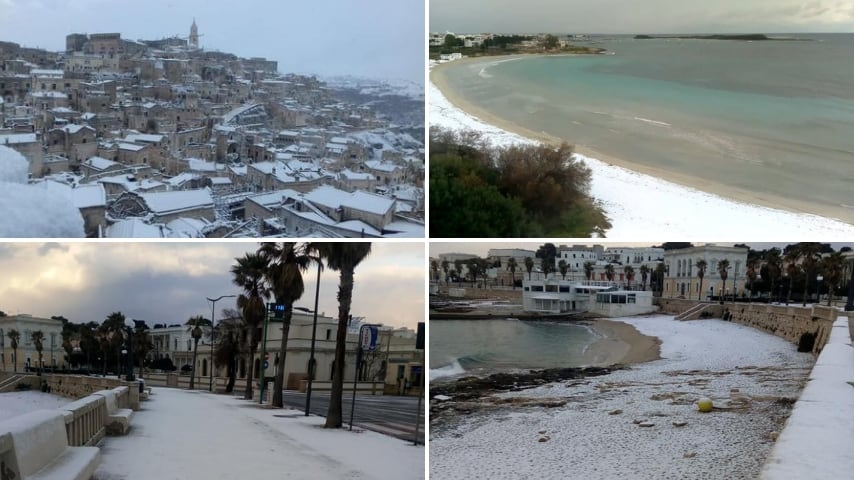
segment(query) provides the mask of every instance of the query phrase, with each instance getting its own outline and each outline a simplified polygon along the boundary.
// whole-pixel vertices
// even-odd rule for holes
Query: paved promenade
[[[331,430],[320,428],[324,420],[315,416],[306,417],[298,410],[266,408],[240,398],[203,392],[154,387],[152,396],[133,417],[129,434],[123,437],[107,437],[101,444],[103,462],[96,473],[94,480],[145,479],[203,479],[207,480],[244,478],[255,479],[309,478],[350,479],[424,479],[424,447],[370,431],[341,429]]]

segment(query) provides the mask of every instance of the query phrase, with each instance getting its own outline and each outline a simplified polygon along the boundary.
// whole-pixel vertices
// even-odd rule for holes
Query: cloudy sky
[[[796,32],[854,32],[854,0],[717,0],[711,1],[687,0],[529,0],[525,2],[514,0],[430,0],[430,32],[548,32],[571,33],[731,33],[746,32],[773,33]]]
[[[101,321],[112,312],[121,311],[128,318],[146,320],[151,327],[155,323],[183,323],[193,314],[210,318],[211,304],[204,298],[241,293],[231,282],[230,267],[235,264],[234,258],[257,249],[258,243],[159,243],[0,243],[0,309],[8,314],[26,313],[43,317],[62,315],[74,322]],[[351,314],[366,317],[370,322],[414,328],[424,319],[425,304],[424,243],[373,243],[371,255],[356,268]],[[338,274],[326,269],[321,277],[319,311],[336,319]],[[304,276],[306,291],[297,306],[313,308],[316,268]],[[217,318],[222,308],[235,306],[232,299],[217,301]]]
[[[309,2],[260,0],[225,1],[221,0],[148,0],[135,2],[111,0],[0,0],[0,40],[55,50],[65,50],[65,36],[70,33],[120,32],[127,39],[156,39],[178,35],[187,36],[194,17],[199,28],[201,47],[229,52],[245,57],[262,56],[279,61],[279,71],[327,75],[350,74],[384,79],[399,78],[424,83],[424,0],[314,0]]]

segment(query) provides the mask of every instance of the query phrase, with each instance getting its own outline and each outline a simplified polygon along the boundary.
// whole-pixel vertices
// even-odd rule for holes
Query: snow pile
[[[599,160],[578,155],[592,170],[591,195],[601,202],[613,225],[605,235],[616,238],[631,238],[636,241],[658,241],[662,230],[673,236],[718,238],[722,233],[721,226],[726,224],[726,231],[735,232],[747,231],[756,232],[763,238],[773,240],[794,235],[805,240],[825,241],[830,236],[837,238],[854,235],[854,225],[815,215],[794,213],[735,201],[606,163]],[[429,124],[452,130],[473,130],[482,134],[498,147],[515,144],[536,143],[531,140],[488,124],[458,109],[448,101],[434,84],[429,84]]]
[[[19,237],[23,238],[44,237],[84,237],[84,222],[79,210],[75,206],[70,191],[62,191],[47,187],[47,182],[37,185],[26,185],[28,165],[27,160],[17,152],[5,146],[0,146],[0,213],[0,237]]]
[[[618,478],[647,479],[674,478],[757,478],[786,411],[776,399],[796,397],[813,361],[812,354],[796,352],[796,347],[784,340],[747,327],[718,320],[678,322],[671,316],[654,315],[649,317],[618,319],[635,326],[642,334],[660,337],[662,359],[586,380],[548,384],[532,389],[497,395],[501,397],[529,397],[568,400],[563,407],[506,407],[457,416],[449,426],[431,428],[430,449],[430,477],[447,479],[466,478],[567,478],[605,479]],[[697,411],[696,401],[703,396],[711,398],[718,409],[705,415]],[[638,423],[646,421],[654,425],[642,428]]]
[[[0,422],[23,414],[42,409],[51,409],[58,408],[71,402],[71,400],[66,398],[47,393],[36,391],[19,391],[0,394]]]

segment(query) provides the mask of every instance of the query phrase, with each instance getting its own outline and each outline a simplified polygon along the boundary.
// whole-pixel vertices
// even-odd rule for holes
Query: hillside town
[[[187,36],[135,41],[123,38],[120,33],[68,34],[65,52],[52,52],[0,41],[0,155],[8,165],[25,158],[28,178],[18,180],[31,190],[70,206],[82,225],[56,235],[25,228],[29,214],[9,211],[17,223],[3,228],[3,236],[26,237],[57,236],[179,238],[274,237],[424,237],[424,89],[407,89],[386,82],[344,78],[325,82],[314,76],[278,73],[278,62],[262,58],[246,58],[201,48],[199,27],[194,20]],[[0,182],[11,182],[1,174]]]

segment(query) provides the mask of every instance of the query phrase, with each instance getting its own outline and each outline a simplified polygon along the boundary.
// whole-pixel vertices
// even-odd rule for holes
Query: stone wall
[[[462,282],[459,286],[455,283],[448,284],[442,283],[439,286],[439,294],[442,296],[448,296],[450,290],[454,290],[454,294],[450,296],[454,298],[490,300],[504,300],[522,305],[522,288],[511,289],[510,287],[502,288],[485,288],[471,287],[471,282]]]
[[[813,353],[820,353],[827,341],[833,323],[839,314],[838,310],[831,308],[817,305],[809,307],[760,304],[736,304],[730,306],[731,320],[738,323],[775,335],[791,342],[797,345],[803,333],[812,333],[816,335]]]

